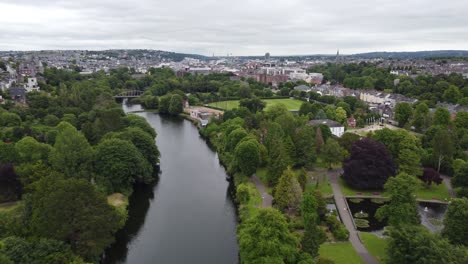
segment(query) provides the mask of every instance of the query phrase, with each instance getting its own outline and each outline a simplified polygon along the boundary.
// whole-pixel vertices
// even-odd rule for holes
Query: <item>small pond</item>
[[[376,210],[386,203],[383,199],[366,199],[348,198],[347,201],[349,206],[356,223],[357,230],[362,231],[370,232],[375,231],[382,230],[386,224],[386,221],[380,222],[375,217]],[[356,219],[361,219],[359,220],[356,221]]]
[[[356,224],[357,230],[366,232],[381,233],[386,224],[386,221],[380,222],[375,218],[375,214],[378,208],[387,202],[382,198],[374,199],[364,198],[366,199],[347,198],[348,204]],[[423,225],[433,232],[440,231],[443,227],[442,223],[448,206],[445,204],[438,203],[418,202],[418,211],[421,217],[421,224]]]

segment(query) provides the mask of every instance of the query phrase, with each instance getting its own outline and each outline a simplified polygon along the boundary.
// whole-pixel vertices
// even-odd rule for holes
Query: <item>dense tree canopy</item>
[[[444,228],[442,232],[443,236],[447,238],[452,243],[458,245],[468,246],[468,226],[466,223],[466,219],[468,219],[468,198],[464,197],[464,198],[452,200],[448,208],[444,221]]]
[[[97,180],[105,189],[108,193],[119,192],[129,193],[134,182],[139,181],[145,182],[152,180],[152,168],[151,166],[135,146],[128,141],[114,138],[104,140],[96,146],[95,157],[95,167],[97,175]]]
[[[420,223],[420,218],[417,209],[416,199],[413,194],[417,189],[419,183],[415,177],[405,173],[401,173],[394,177],[390,178],[385,185],[385,189],[390,195],[391,199],[389,204],[384,205],[377,210],[376,217],[379,219],[388,219],[388,224],[395,226],[406,224],[411,224],[415,225]]]
[[[31,227],[35,235],[43,237],[65,241],[70,244],[73,251],[87,260],[94,260],[101,254],[102,250],[110,244],[113,240],[113,234],[119,228],[120,216],[107,202],[106,198],[101,194],[97,192],[91,184],[85,180],[72,178],[68,179],[62,179],[54,177],[48,177],[37,182],[32,197],[28,200],[31,211]]]
[[[90,179],[91,175],[91,166],[93,151],[85,136],[68,123],[62,122],[57,137],[56,136],[54,147],[50,153],[49,160],[54,169],[63,173],[68,177],[76,177]]]
[[[287,223],[285,218],[280,212],[275,209],[268,208],[266,209],[259,209],[258,214],[239,226],[238,236],[240,251],[241,263],[256,263],[260,264],[283,263],[291,264],[296,263],[298,252],[297,246],[299,241],[289,232]]]
[[[393,160],[384,145],[371,139],[365,138],[354,142],[350,156],[344,162],[343,166],[344,172],[342,177],[345,182],[351,186],[358,189],[381,189],[389,177],[394,176],[396,172],[395,166]]]

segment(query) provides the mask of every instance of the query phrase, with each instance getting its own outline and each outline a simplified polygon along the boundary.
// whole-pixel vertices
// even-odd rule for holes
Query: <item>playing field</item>
[[[274,105],[278,104],[282,104],[286,106],[288,110],[292,111],[295,110],[299,110],[300,107],[303,102],[303,101],[292,99],[286,98],[288,99],[263,99],[262,101],[266,102],[266,106],[265,110],[268,110],[268,108]],[[211,106],[223,109],[228,110],[239,107],[239,100],[234,100],[230,101],[215,102],[208,104]]]

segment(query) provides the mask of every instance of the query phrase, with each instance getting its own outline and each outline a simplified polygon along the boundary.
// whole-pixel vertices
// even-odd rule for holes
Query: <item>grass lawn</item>
[[[327,174],[327,170],[322,168],[315,168],[314,171],[309,171],[308,173],[309,177],[313,177],[313,179],[309,186],[314,189],[316,188],[316,183],[317,179],[319,180],[319,184],[317,189],[320,190],[321,193],[326,196],[334,194],[333,193],[333,191],[329,181],[329,178],[325,175]]]
[[[0,204],[0,212],[7,212],[12,210],[19,206],[19,203],[17,202],[14,202],[10,203]]]
[[[443,182],[439,185],[432,185],[428,188],[425,184],[421,182],[419,189],[415,193],[417,199],[429,200],[434,199],[442,201],[446,199],[449,200],[450,196],[447,188]],[[364,195],[374,196],[378,197],[379,196],[384,197],[389,195],[385,191],[364,191],[356,190],[346,185],[346,184],[340,177],[339,183],[343,193],[345,196]],[[375,195],[375,193],[379,193],[379,195]]]
[[[320,246],[319,253],[320,257],[322,257],[333,260],[337,264],[359,264],[364,263],[360,256],[356,252],[352,246],[350,242],[341,242],[337,243],[325,243]]]
[[[265,99],[261,100],[266,103],[266,107],[265,110],[268,110],[268,108],[274,105],[279,104],[284,104],[287,108],[289,110],[299,110],[299,109],[303,102],[304,101],[292,99],[287,98],[285,99]],[[227,110],[230,110],[234,108],[238,108],[239,106],[239,100],[230,100],[232,101],[213,102],[208,105]]]
[[[364,232],[360,232],[359,234],[365,246],[368,250],[371,255],[377,258],[378,262],[382,264],[384,263],[384,259],[386,255],[385,251],[387,246],[388,241],[375,235],[371,233]]]
[[[419,190],[417,190],[415,194],[416,194],[417,198],[422,199],[428,200],[435,199],[443,201],[446,199],[449,200],[450,196],[447,188],[445,184],[443,182],[439,185],[432,184],[432,185],[428,187],[423,183],[421,183]]]

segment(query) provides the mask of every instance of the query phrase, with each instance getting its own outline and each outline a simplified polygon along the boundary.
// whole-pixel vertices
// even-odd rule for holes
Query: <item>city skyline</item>
[[[43,1],[19,0],[12,3],[0,0],[0,9],[4,11],[0,20],[0,50],[57,50],[66,49],[93,50],[118,49],[152,49],[195,54],[223,56],[230,54],[237,56],[262,55],[269,51],[272,56],[285,55],[336,54],[338,48],[341,55],[377,51],[468,50],[468,28],[464,27],[468,22],[464,12],[468,7],[466,1],[452,1],[448,4],[435,1],[360,1],[354,4],[347,1],[254,1],[239,0],[235,2],[204,0],[195,2],[186,0],[169,2],[143,0],[129,1],[112,1],[104,0],[97,3],[88,0],[77,2],[50,0]]]

